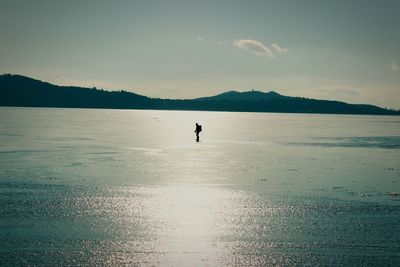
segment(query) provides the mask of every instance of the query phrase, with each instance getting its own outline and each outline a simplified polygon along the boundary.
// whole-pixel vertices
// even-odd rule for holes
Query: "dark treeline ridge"
[[[70,86],[59,86],[37,80],[28,77],[17,75],[5,74],[0,76],[0,106],[44,107],[83,108],[137,109],[189,110],[212,111],[268,112],[305,113],[348,114],[400,115],[400,111],[387,109],[365,104],[350,104],[337,101],[319,100],[296,97],[287,97],[274,92],[265,93],[256,91],[242,93],[234,92],[229,92],[213,97],[207,97],[190,100],[180,100],[151,98],[130,92],[122,91],[106,91],[101,89]],[[230,94],[234,95],[234,99],[225,96],[230,96]],[[243,93],[243,100],[240,98]]]

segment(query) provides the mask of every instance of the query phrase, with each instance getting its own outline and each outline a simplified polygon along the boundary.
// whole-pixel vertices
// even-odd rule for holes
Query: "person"
[[[196,124],[195,131],[194,131],[196,134],[196,142],[199,142],[199,134],[202,130],[202,126],[197,123]]]

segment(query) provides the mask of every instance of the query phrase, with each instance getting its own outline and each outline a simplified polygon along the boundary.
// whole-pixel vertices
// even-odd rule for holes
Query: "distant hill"
[[[123,90],[117,91],[108,91],[101,89],[70,86],[59,86],[27,77],[18,75],[5,74],[0,76],[0,106],[46,107],[83,108],[104,108],[127,109],[150,109],[228,111],[259,112],[313,113],[340,114],[364,114],[387,115],[400,115],[400,110],[391,110],[365,104],[358,105],[335,101],[309,99],[305,98],[284,96],[272,91],[267,93],[258,91],[239,92],[233,91],[226,92],[215,96],[205,97],[189,100],[151,98]]]
[[[222,100],[241,101],[245,100],[250,101],[262,101],[275,99],[279,99],[288,98],[285,96],[283,96],[273,91],[271,91],[267,93],[259,91],[252,90],[252,91],[243,92],[231,91],[225,92],[214,96],[197,98],[193,100],[199,101],[203,101],[210,100],[208,101],[217,100]]]
[[[49,107],[101,108],[132,108],[132,104],[138,107],[146,107],[150,102],[149,98],[134,93],[122,91],[109,91],[71,86],[59,86],[33,79],[25,76],[4,74],[0,76],[0,105],[5,106]]]

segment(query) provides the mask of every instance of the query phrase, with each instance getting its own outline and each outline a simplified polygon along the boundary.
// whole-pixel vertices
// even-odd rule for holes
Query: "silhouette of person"
[[[199,134],[202,130],[202,126],[197,123],[196,122],[196,127],[194,132],[196,133],[196,142],[199,142]]]

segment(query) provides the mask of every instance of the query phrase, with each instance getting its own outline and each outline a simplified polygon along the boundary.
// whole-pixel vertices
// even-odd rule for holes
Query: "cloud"
[[[200,41],[203,41],[204,39],[202,37],[198,36],[195,38]]]
[[[399,70],[399,66],[398,66],[396,61],[394,60],[392,60],[392,62],[391,66],[392,70],[397,71]]]
[[[289,51],[288,50],[288,49],[281,47],[277,44],[272,44],[272,46],[276,51],[277,52],[280,54],[284,54]]]
[[[248,50],[254,54],[261,56],[266,56],[270,58],[274,58],[274,54],[273,54],[272,50],[267,47],[262,43],[258,41],[249,39],[241,39],[233,41],[233,45],[244,50]]]

